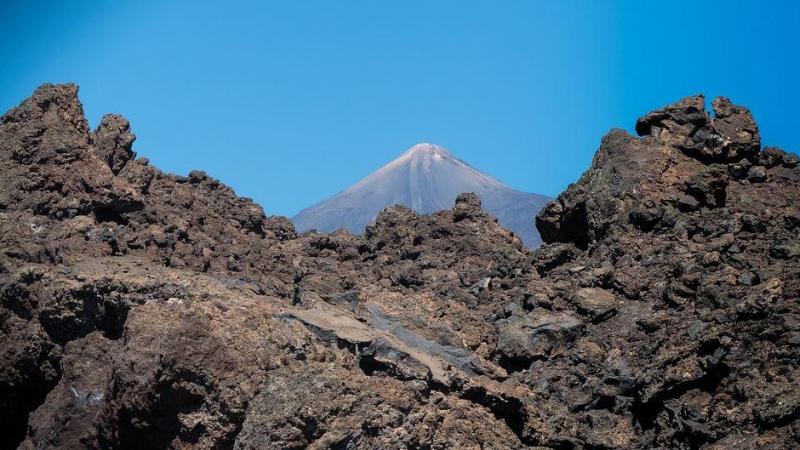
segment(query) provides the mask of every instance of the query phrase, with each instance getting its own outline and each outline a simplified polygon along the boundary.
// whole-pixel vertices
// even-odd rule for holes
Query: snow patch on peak
[[[443,157],[451,155],[447,149],[439,145],[423,142],[424,143],[419,143],[413,146],[401,154],[395,161],[404,161],[415,158],[431,158],[437,160],[441,160]]]
[[[450,152],[445,148],[435,144],[424,142],[415,145],[405,151],[395,159],[377,171],[376,173],[384,172],[403,165],[409,162],[420,161],[440,161],[448,157],[452,158]]]
[[[418,143],[407,150],[407,153],[419,154],[420,153],[426,154],[429,153],[449,153],[445,148],[438,145],[425,142],[421,143]]]

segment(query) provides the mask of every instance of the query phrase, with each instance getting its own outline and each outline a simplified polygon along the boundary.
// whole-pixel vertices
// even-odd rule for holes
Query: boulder
[[[608,319],[615,314],[619,305],[619,302],[614,294],[606,290],[598,288],[580,288],[571,296],[570,300],[575,306],[578,312],[586,316],[594,323],[601,322]]]
[[[579,318],[564,312],[551,312],[540,307],[531,312],[523,315],[515,314],[498,322],[498,351],[500,358],[508,363],[521,367],[525,367],[535,360],[547,359],[564,353],[572,342],[581,334],[584,324]]]
[[[763,166],[753,166],[748,170],[747,175],[747,180],[754,183],[759,183],[765,181],[767,177],[767,169]]]

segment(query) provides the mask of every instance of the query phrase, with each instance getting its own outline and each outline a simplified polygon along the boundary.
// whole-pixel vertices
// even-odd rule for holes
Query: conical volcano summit
[[[330,232],[343,228],[355,233],[363,233],[367,225],[374,221],[379,212],[392,205],[405,206],[423,215],[450,208],[458,195],[462,193],[475,193],[480,199],[485,210],[496,217],[501,225],[514,232],[531,248],[538,246],[541,240],[533,222],[537,213],[550,199],[543,196],[514,190],[496,179],[481,172],[455,156],[442,146],[426,143],[420,143],[410,148],[394,160],[347,189],[298,213],[291,219],[299,232],[315,229],[319,231]]]

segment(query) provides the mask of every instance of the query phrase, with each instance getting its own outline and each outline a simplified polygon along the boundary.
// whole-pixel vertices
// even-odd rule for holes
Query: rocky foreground
[[[185,177],[165,174],[134,155],[129,124],[122,116],[106,115],[96,130],[89,130],[74,85],[46,85],[0,119],[0,410],[1,448],[202,448],[206,449],[307,448],[364,449],[528,448],[591,449],[634,448],[800,448],[800,173],[797,156],[761,146],[758,130],[748,110],[719,97],[710,116],[701,97],[691,97],[638,119],[638,137],[614,129],[603,140],[590,169],[535,219],[545,244],[533,253],[482,210],[475,195],[460,195],[453,209],[423,217],[399,206],[384,211],[363,237],[344,232],[297,235],[286,218],[266,217],[260,207],[200,171]]]

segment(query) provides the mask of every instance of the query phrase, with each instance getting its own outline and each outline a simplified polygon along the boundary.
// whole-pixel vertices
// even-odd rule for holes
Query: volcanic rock
[[[545,359],[565,350],[570,343],[580,334],[583,324],[581,320],[569,314],[559,313],[553,313],[540,308],[528,314],[521,315],[515,314],[499,323],[498,351],[501,355],[504,364],[528,364],[537,359]]]
[[[572,296],[571,301],[576,307],[579,312],[589,317],[592,321],[597,322],[604,320],[615,314],[618,306],[618,302],[614,294],[603,289],[595,288],[580,288]]]
[[[122,116],[107,115],[94,133],[89,129],[74,85],[45,85],[0,118],[0,419],[0,448],[222,448],[515,448],[794,448],[800,446],[800,411],[796,385],[800,372],[800,173],[795,155],[774,148],[760,149],[759,131],[748,110],[725,99],[714,100],[714,118],[705,111],[703,97],[690,97],[644,116],[635,125],[640,138],[615,129],[604,138],[589,170],[535,218],[545,244],[531,252],[482,209],[481,195],[461,195],[445,209],[426,215],[398,205],[382,210],[361,236],[345,231],[297,234],[287,218],[266,217],[261,208],[200,170],[184,176],[165,174],[132,152],[133,134]],[[757,166],[758,180],[747,177]]]

